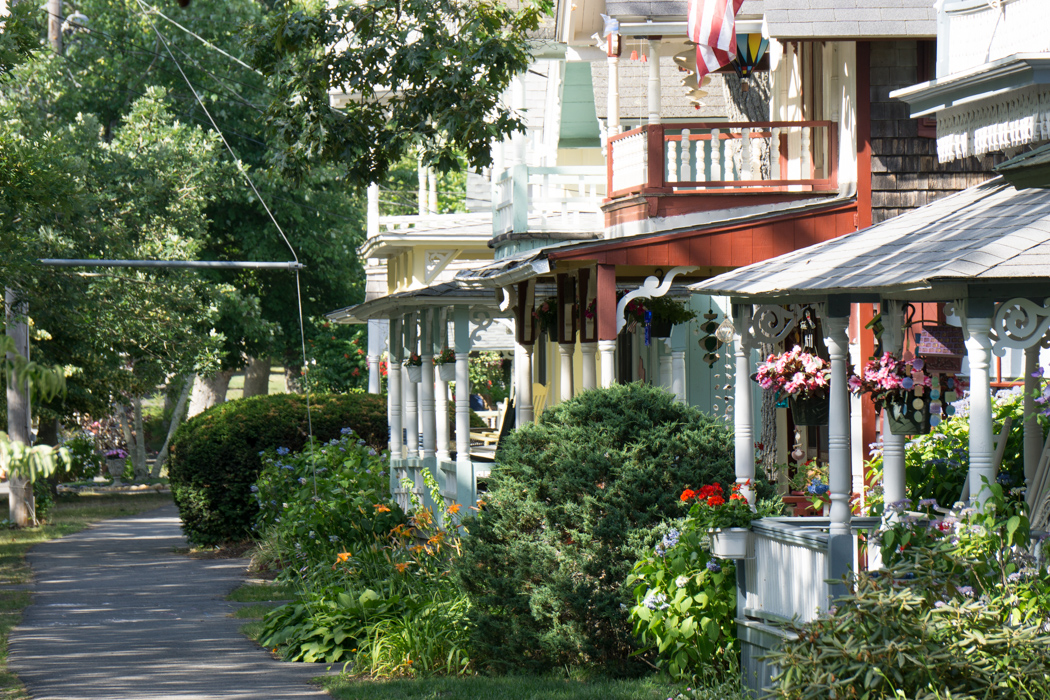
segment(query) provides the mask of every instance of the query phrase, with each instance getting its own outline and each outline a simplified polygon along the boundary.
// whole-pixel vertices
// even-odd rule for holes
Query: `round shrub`
[[[305,396],[293,394],[276,394],[229,401],[207,410],[181,425],[172,441],[169,477],[174,499],[180,511],[184,533],[191,543],[198,546],[210,546],[249,537],[259,508],[249,489],[258,477],[262,465],[260,453],[268,449],[284,448],[300,452],[307,443],[309,435]],[[340,437],[340,429],[349,427],[370,446],[381,451],[387,444],[386,399],[381,395],[353,393],[311,396],[313,432],[319,443]]]
[[[730,483],[734,478],[732,433],[725,423],[679,402],[662,389],[637,383],[586,392],[545,412],[537,425],[525,425],[510,435],[500,450],[489,482],[490,492],[481,513],[466,524],[471,536],[464,539],[464,553],[456,565],[459,580],[473,602],[475,660],[497,671],[512,666],[539,669],[580,664],[601,665],[606,672],[622,675],[645,671],[646,666],[630,657],[636,649],[628,613],[635,600],[626,582],[633,563],[652,546],[661,522],[684,515],[677,498],[684,488],[713,482]]]

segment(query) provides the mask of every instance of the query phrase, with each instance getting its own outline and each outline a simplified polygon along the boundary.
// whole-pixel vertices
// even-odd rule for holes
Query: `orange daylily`
[[[395,566],[399,572],[400,573],[404,573],[404,572],[407,568],[409,564],[407,563],[396,563]]]
[[[337,553],[337,558],[338,562],[344,562],[348,560],[348,559],[352,557],[352,553],[348,552]]]
[[[454,503],[447,508],[448,513],[453,514],[457,514],[461,508],[460,504]]]
[[[374,506],[376,511],[381,513],[384,512],[389,512],[392,510],[384,504],[377,504]]]

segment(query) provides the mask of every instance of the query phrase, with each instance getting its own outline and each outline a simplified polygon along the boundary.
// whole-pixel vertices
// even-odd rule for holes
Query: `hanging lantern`
[[[759,33],[737,34],[737,56],[731,63],[743,82],[743,89],[747,90],[747,81],[751,76],[768,49],[768,40]]]
[[[630,60],[635,61],[639,60],[638,59],[638,54],[637,50],[632,50],[630,58]]]

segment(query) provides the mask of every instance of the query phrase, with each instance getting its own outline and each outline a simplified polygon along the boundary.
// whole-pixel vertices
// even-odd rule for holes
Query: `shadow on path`
[[[34,572],[33,601],[9,639],[9,667],[20,677],[35,700],[162,700],[325,698],[330,696],[306,683],[310,678],[325,674],[325,665],[283,663],[237,632],[243,621],[227,617],[236,607],[223,598],[243,581],[246,560],[198,560],[174,553],[174,548],[185,546],[174,505],[137,516],[101,522],[79,533],[36,546],[27,557]]]

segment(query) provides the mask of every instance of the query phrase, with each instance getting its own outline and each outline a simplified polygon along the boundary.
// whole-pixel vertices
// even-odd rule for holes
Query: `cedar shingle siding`
[[[917,67],[917,41],[884,41],[871,43],[870,78],[871,105],[870,110],[872,157],[872,223],[878,223],[941,198],[946,195],[981,183],[993,176],[992,167],[998,161],[988,157],[981,159],[972,158],[941,164],[937,161],[935,138],[918,137],[918,120],[910,118],[907,103],[889,98],[889,91],[919,83]]]

